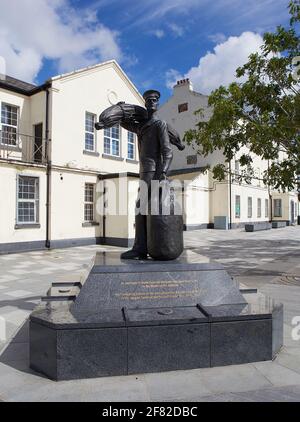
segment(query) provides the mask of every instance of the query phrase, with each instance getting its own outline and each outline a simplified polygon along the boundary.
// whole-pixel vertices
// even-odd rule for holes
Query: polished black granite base
[[[146,261],[121,261],[117,252],[97,254],[94,265],[75,302],[44,302],[33,311],[30,318],[30,367],[56,380],[62,380],[197,368],[244,363],[256,361],[271,360],[282,346],[283,318],[283,307],[258,293],[242,294],[237,285],[220,265],[200,262],[196,254],[168,262]]]

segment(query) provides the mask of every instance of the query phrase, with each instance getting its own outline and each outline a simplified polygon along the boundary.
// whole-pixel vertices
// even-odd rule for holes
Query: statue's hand
[[[96,122],[95,124],[95,128],[96,130],[100,130],[104,128],[104,124],[101,122]]]
[[[168,181],[167,176],[165,172],[162,172],[160,176],[159,181],[167,181],[167,179]]]

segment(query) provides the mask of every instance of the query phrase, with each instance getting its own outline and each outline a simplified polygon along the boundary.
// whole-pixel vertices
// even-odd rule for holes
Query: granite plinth
[[[197,257],[182,257],[176,261],[160,262],[150,260],[121,262],[116,252],[96,256],[95,264],[74,303],[62,302],[42,302],[32,313],[30,319],[30,367],[53,379],[60,380],[198,368],[234,364],[271,359],[282,345],[282,306],[257,293],[242,294],[237,283],[229,277],[222,266],[197,262]]]
[[[227,303],[244,303],[245,301],[239,290],[237,283],[230,277],[222,266],[218,264],[204,263],[197,262],[197,257],[185,256],[173,261],[136,260],[128,261],[120,259],[117,253],[96,254],[95,264],[89,276],[72,307],[73,310],[92,310],[120,308],[125,307],[129,308],[138,307],[143,308],[177,306],[195,306],[199,303],[206,305],[215,305]]]
[[[132,326],[128,328],[128,374],[132,374],[152,372],[157,372],[188,369],[201,368],[210,366],[210,328],[208,323],[200,324],[167,325],[136,327]]]
[[[272,228],[272,224],[269,222],[258,222],[256,223],[251,223],[245,224],[245,231],[247,232],[251,232],[265,230],[269,230]]]
[[[287,222],[285,221],[273,221],[272,224],[272,228],[282,228],[287,226]]]
[[[211,324],[211,366],[220,366],[270,360],[272,359],[272,321],[270,318],[266,319],[258,319],[252,320],[217,322]]]

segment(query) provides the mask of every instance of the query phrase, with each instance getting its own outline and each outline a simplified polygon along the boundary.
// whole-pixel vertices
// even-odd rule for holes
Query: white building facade
[[[175,146],[173,152],[174,156],[171,168],[171,175],[185,180],[185,212],[184,217],[186,229],[209,228],[232,228],[243,227],[246,223],[279,220],[283,220],[290,224],[296,224],[298,213],[298,192],[280,193],[263,184],[262,177],[263,172],[267,169],[268,163],[253,155],[253,165],[256,173],[250,184],[239,181],[238,176],[241,170],[239,166],[238,159],[242,152],[228,165],[229,175],[226,180],[219,182],[213,179],[211,171],[206,169],[220,163],[226,163],[222,151],[217,151],[205,157],[198,154],[196,145],[186,146],[185,151],[178,151]],[[187,130],[193,128],[199,120],[207,121],[212,113],[208,105],[208,97],[194,91],[191,83],[187,78],[177,82],[173,90],[173,94],[166,103],[159,108],[159,116],[173,126],[178,132],[182,138]],[[195,111],[202,109],[202,115],[195,115]]]
[[[134,213],[139,181],[139,166],[136,136],[117,125],[110,129],[95,132],[94,125],[98,116],[103,110],[119,101],[144,106],[144,100],[132,83],[114,60],[52,78],[39,87],[8,77],[0,78],[0,190],[1,194],[0,213],[0,253],[93,244],[107,244],[127,247],[132,245],[134,238]],[[208,157],[201,157],[191,146],[180,152],[174,147],[174,158],[171,166],[170,177],[179,180],[184,188],[183,195],[185,229],[241,227],[248,222],[259,221],[284,220],[294,223],[299,210],[296,192],[284,194],[272,191],[257,177],[251,185],[241,184],[233,177],[222,182],[215,181],[205,166],[225,162],[221,152],[217,152]],[[195,126],[198,119],[194,114],[200,107],[204,109],[204,119],[208,119],[210,115],[206,96],[194,92],[189,81],[184,79],[175,86],[173,95],[158,111],[159,116],[171,124],[182,137],[187,130]],[[256,157],[255,165],[259,177],[267,164]],[[238,172],[237,163],[233,160],[231,167],[232,172]]]
[[[9,77],[0,80],[0,102],[1,114],[0,137],[0,189],[2,201],[0,207],[0,253],[45,248],[50,248],[97,243],[106,243],[128,246],[134,237],[134,217],[122,216],[118,218],[106,217],[103,212],[107,201],[104,190],[104,183],[109,184],[108,179],[116,179],[118,184],[120,178],[127,176],[126,180],[137,189],[138,177],[138,156],[135,135],[117,126],[104,131],[95,131],[94,124],[100,112],[119,101],[144,105],[143,98],[115,61],[111,61],[67,74],[55,77],[38,87]],[[134,195],[130,194],[128,205],[134,209]]]

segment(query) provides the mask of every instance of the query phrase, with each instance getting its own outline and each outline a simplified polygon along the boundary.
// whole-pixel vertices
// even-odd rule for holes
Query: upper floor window
[[[196,154],[194,155],[190,155],[186,157],[187,163],[189,165],[197,164],[197,156]]]
[[[178,113],[179,113],[183,112],[188,111],[188,103],[181,103],[183,104],[179,104],[178,107]]]
[[[115,156],[120,156],[120,129],[119,125],[116,125],[110,128],[104,129],[104,153],[107,154]]]
[[[95,117],[96,117],[93,113],[86,112],[85,119],[85,150],[90,151],[95,151]]]
[[[235,216],[236,218],[240,218],[241,214],[241,199],[240,195],[236,195],[235,200]]]
[[[135,134],[131,132],[128,131],[127,134],[127,141],[128,139],[127,146],[127,155],[128,159],[130,159],[134,160],[135,158]]]
[[[261,200],[259,197],[257,200],[257,217],[260,218],[261,218]]]
[[[252,218],[252,197],[248,197],[248,218]]]
[[[1,108],[1,143],[6,145],[17,146],[18,119],[18,107],[2,103]]]
[[[17,198],[17,223],[27,224],[39,222],[39,179],[36,177],[20,176],[18,177]]]
[[[90,222],[94,221],[94,184],[90,183],[86,183],[85,185],[84,200],[84,221],[86,222]]]
[[[274,199],[274,217],[282,217],[282,200],[280,199]]]
[[[235,160],[235,174],[238,175],[240,174],[240,164],[239,160]]]

